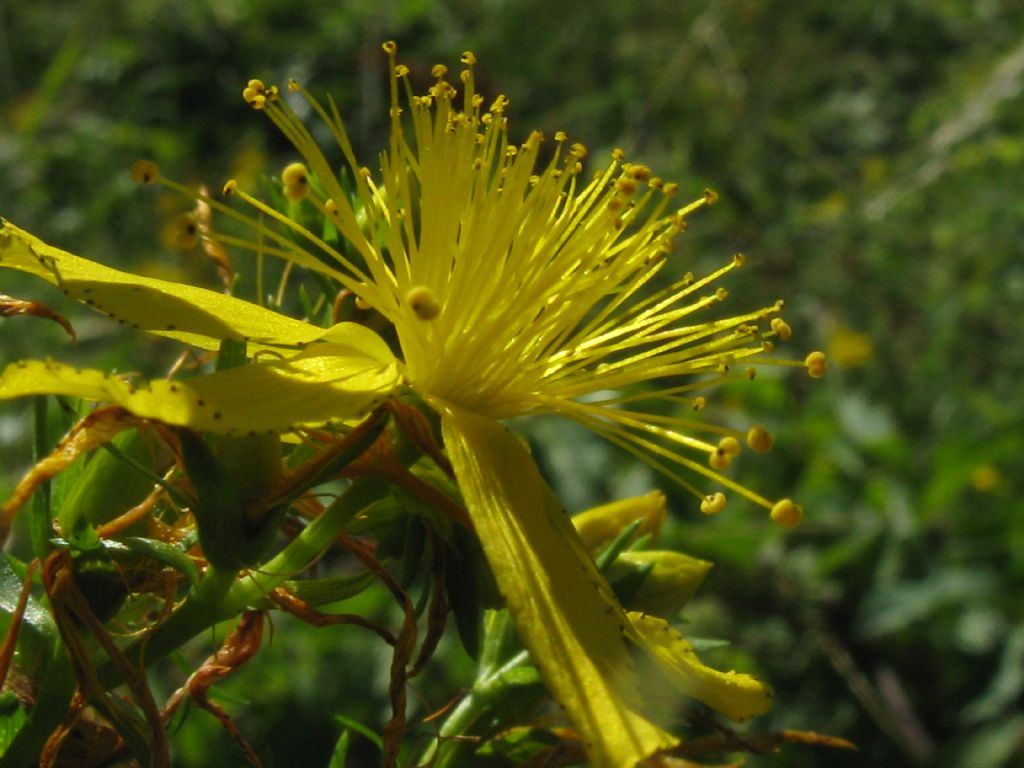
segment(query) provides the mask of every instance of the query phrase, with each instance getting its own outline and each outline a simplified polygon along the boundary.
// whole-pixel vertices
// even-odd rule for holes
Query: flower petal
[[[388,362],[353,346],[326,342],[314,344],[294,357],[258,362],[200,377],[183,380],[153,380],[139,384],[101,371],[78,369],[52,361],[22,361],[9,365],[0,378],[0,399],[36,394],[61,394],[115,403],[139,416],[193,429],[228,434],[290,431],[301,425],[316,425],[362,417],[395,390],[401,381],[395,360]]]
[[[322,329],[277,313],[246,301],[198,287],[123,272],[55,248],[0,217],[0,267],[12,268],[35,275],[61,288],[66,295],[103,313],[118,321],[157,335],[176,339],[205,349],[216,349],[222,339],[249,341],[251,347],[296,345],[312,341],[322,333]]]
[[[531,456],[516,436],[496,421],[453,409],[443,416],[445,442],[471,517],[498,584],[523,640],[547,685],[576,728],[593,766],[631,766],[658,750],[673,745],[677,741],[640,714],[640,699],[625,636],[628,621],[583,547],[570,520],[542,478]]]
[[[630,611],[631,637],[652,656],[661,671],[675,686],[688,695],[699,700],[733,720],[742,720],[762,714],[772,707],[772,689],[765,683],[749,675],[735,672],[720,672],[701,663],[690,643],[663,619]]]

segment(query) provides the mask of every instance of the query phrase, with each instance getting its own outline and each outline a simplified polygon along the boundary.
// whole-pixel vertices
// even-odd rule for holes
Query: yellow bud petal
[[[656,535],[660,530],[666,516],[666,500],[664,494],[658,490],[645,495],[618,501],[596,507],[574,516],[572,521],[587,549],[593,551],[612,541],[628,526],[638,520],[643,521],[637,530],[637,536],[649,533]]]

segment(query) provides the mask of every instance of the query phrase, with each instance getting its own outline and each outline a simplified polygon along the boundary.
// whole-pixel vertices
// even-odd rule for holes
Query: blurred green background
[[[386,71],[379,43],[392,37],[421,83],[438,60],[455,68],[461,50],[477,52],[480,90],[510,95],[512,135],[564,130],[602,159],[616,145],[695,197],[707,185],[721,193],[720,204],[695,216],[675,255],[679,271],[709,269],[739,250],[749,265],[729,285],[735,310],[785,298],[795,339],[782,349],[798,359],[815,347],[830,353],[830,373],[818,383],[798,374],[770,375],[719,395],[710,416],[741,426],[760,420],[777,433],[776,450],[740,466],[739,478],[769,496],[794,495],[808,510],[805,525],[785,535],[739,502],[712,521],[634,462],[585,433],[541,420],[531,428],[537,451],[571,509],[660,485],[672,496],[675,543],[718,564],[688,616],[692,635],[732,638],[732,648],[709,659],[755,668],[777,687],[777,707],[757,729],[805,728],[843,736],[859,744],[857,755],[791,747],[750,765],[1024,765],[1024,179],[1024,5],[1017,0],[714,2],[575,0],[359,0],[324,3],[272,0],[47,2],[0,4],[0,214],[57,245],[106,262],[213,285],[213,269],[197,256],[176,254],[161,241],[161,229],[186,203],[137,190],[126,171],[138,157],[152,157],[174,179],[218,187],[229,175],[252,187],[293,157],[284,140],[240,99],[249,76],[282,83],[289,76],[336,98],[367,165],[384,142]],[[311,631],[279,619],[272,643],[253,664],[216,690],[268,764],[326,764],[339,728],[334,712],[371,724],[384,720],[387,660],[353,631]],[[82,338],[73,350],[56,326],[23,318],[0,320],[1,361],[45,354],[97,366],[160,369],[174,350],[141,343],[19,277],[0,273],[0,293],[51,301],[73,319]],[[180,765],[219,765],[235,749],[210,716],[195,712],[175,737]],[[26,403],[0,405],[1,494],[28,462]],[[452,648],[453,677],[463,667]]]

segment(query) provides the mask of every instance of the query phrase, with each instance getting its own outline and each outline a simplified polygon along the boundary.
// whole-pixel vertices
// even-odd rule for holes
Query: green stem
[[[218,623],[237,615],[247,608],[261,603],[266,594],[305,568],[331,544],[353,516],[381,497],[387,487],[372,481],[356,481],[352,486],[272,559],[238,579],[237,572],[209,568],[198,586],[179,609],[158,626],[149,636],[128,646],[124,651],[131,664],[139,666],[148,666],[163,658],[197,635]],[[111,686],[119,682],[119,676],[110,662],[101,671],[104,681]]]
[[[28,714],[28,719],[0,757],[0,768],[26,768],[37,763],[41,751],[47,739],[63,718],[74,693],[75,679],[64,644],[55,637],[49,660],[36,695],[35,704]]]
[[[431,765],[435,768],[452,768],[466,763],[469,757],[466,752],[473,747],[469,742],[454,737],[473,735],[478,723],[506,703],[509,696],[517,696],[521,689],[506,683],[505,675],[530,662],[527,651],[514,652],[517,648],[515,627],[507,611],[491,611],[486,614],[483,645],[479,661],[477,676],[470,692],[447,717],[440,731],[441,738],[432,742],[421,758],[420,765]]]
[[[210,567],[199,584],[180,607],[155,629],[152,634],[128,646],[124,653],[132,665],[145,667],[163,658],[203,631],[234,615],[223,607],[224,599],[237,575],[237,571],[221,570]],[[101,670],[101,677],[111,686],[121,681],[112,663],[108,662]]]
[[[260,567],[251,571],[232,586],[224,601],[223,609],[236,614],[246,607],[259,603],[265,595],[304,569],[326,549],[356,514],[381,498],[386,491],[386,487],[374,481],[360,480],[355,483],[308,526],[276,556]]]
[[[51,550],[50,539],[52,531],[51,485],[48,479],[38,487],[33,495],[30,534],[34,554],[41,562]],[[47,415],[48,410],[47,396],[37,396],[33,399],[33,462],[37,464],[49,454],[51,448],[50,444]]]

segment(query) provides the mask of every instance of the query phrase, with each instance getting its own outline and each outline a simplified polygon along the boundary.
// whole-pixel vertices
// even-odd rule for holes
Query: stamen
[[[425,321],[433,320],[440,314],[442,307],[437,301],[432,291],[428,288],[424,286],[416,286],[408,291],[406,295],[406,301],[418,318]]]
[[[801,523],[803,516],[803,512],[802,508],[791,500],[787,498],[779,501],[772,506],[770,514],[772,520],[784,528],[793,528]]]
[[[159,177],[159,167],[154,161],[150,160],[140,159],[131,165],[130,174],[133,181],[140,184],[150,184],[155,182]]]
[[[308,170],[304,164],[299,162],[294,162],[285,167],[282,173],[283,192],[288,199],[295,201],[301,201],[309,194],[310,184]]]
[[[808,370],[808,374],[813,378],[820,378],[825,375],[827,368],[827,362],[825,354],[820,351],[814,351],[807,355],[804,363]]]
[[[191,213],[182,213],[175,220],[171,229],[171,236],[174,246],[179,249],[185,251],[193,249],[199,242],[200,236],[198,224],[195,216]]]
[[[741,447],[739,442],[734,436],[726,436],[719,441],[718,450],[731,457],[735,457],[739,455],[741,451]]]
[[[717,492],[707,496],[701,501],[700,510],[704,515],[715,515],[723,511],[727,503],[727,498],[723,492]]]
[[[774,442],[774,437],[764,428],[760,426],[752,426],[748,432],[746,438],[748,446],[755,452],[763,454],[769,452],[773,446]]]
[[[771,325],[771,329],[781,341],[786,341],[790,339],[792,332],[790,326],[780,317],[772,318]]]

